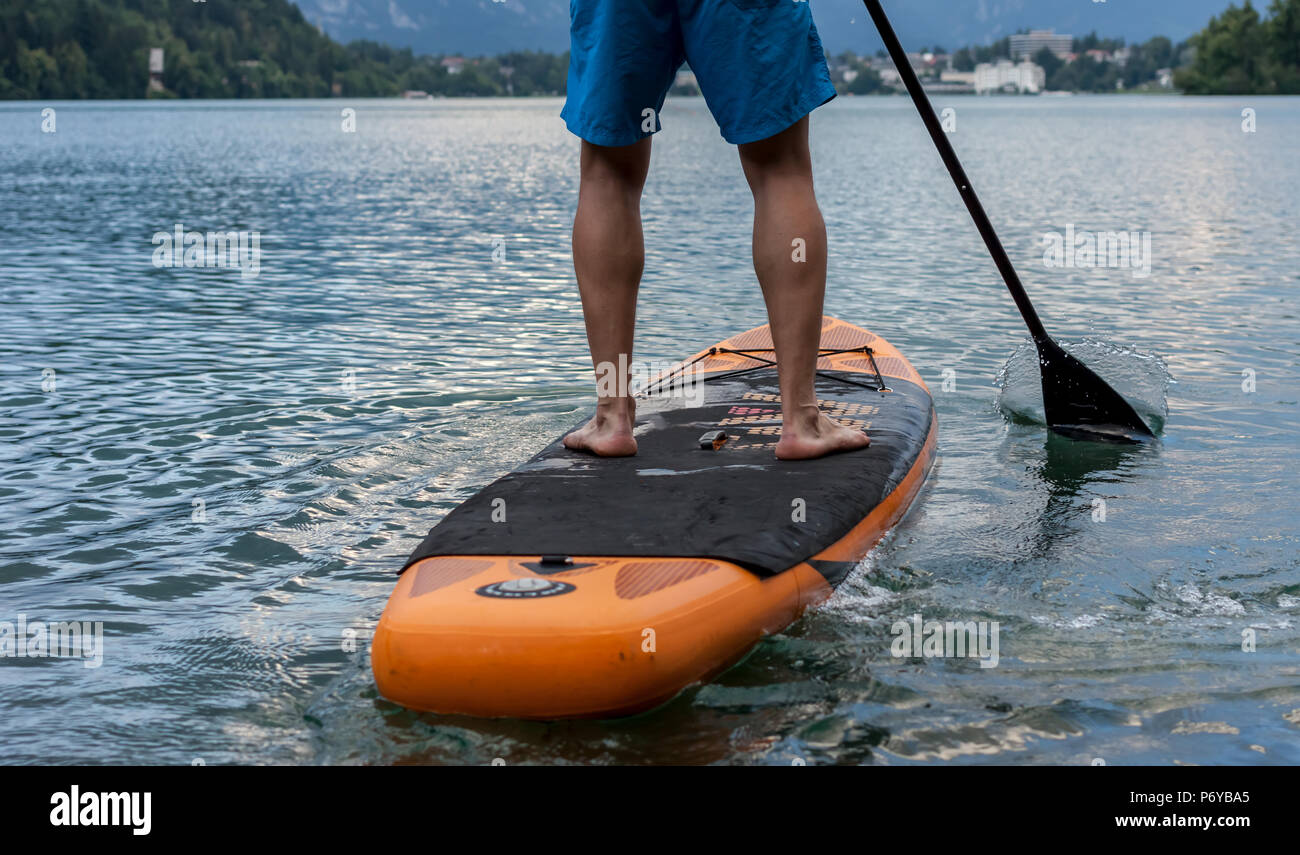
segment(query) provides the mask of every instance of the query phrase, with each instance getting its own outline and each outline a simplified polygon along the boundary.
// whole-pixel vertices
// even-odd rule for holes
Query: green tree
[[[445,95],[562,95],[567,83],[568,53],[517,52],[468,62],[460,74],[449,74],[436,57],[418,56],[410,51],[363,40],[342,46],[316,30],[289,0],[67,0],[34,3],[28,0],[0,0],[0,98],[141,98],[149,91],[148,55],[151,48],[164,48],[163,95],[193,98],[266,97],[323,97],[336,91],[345,96],[390,96],[412,88]]]
[[[1057,71],[1065,64],[1063,60],[1058,57],[1049,48],[1045,47],[1037,52],[1033,58],[1033,62],[1043,68],[1047,79],[1050,80]]]
[[[1082,54],[1072,62],[1063,65],[1047,80],[1047,88],[1054,90],[1085,92],[1108,92],[1116,89],[1116,83],[1120,78],[1119,72],[1115,63],[1104,63]]]
[[[1300,0],[1274,0],[1269,10],[1270,14],[1267,37],[1271,58],[1271,68],[1278,91],[1290,94],[1300,93]]]
[[[1300,94],[1300,40],[1296,23],[1300,16],[1300,0],[1275,0],[1270,8],[1272,17],[1263,20],[1249,0],[1242,7],[1232,5],[1189,40],[1196,56],[1190,66],[1179,70],[1175,79],[1177,85],[1192,94]]]
[[[1148,83],[1154,79],[1159,69],[1172,67],[1175,63],[1174,47],[1167,37],[1157,36],[1140,45],[1135,45],[1130,48],[1127,63],[1123,66],[1122,79],[1126,88],[1134,88]]]
[[[16,63],[15,85],[20,92],[49,92],[52,97],[58,97],[59,93],[57,63],[43,48],[29,49],[25,43],[19,42]]]
[[[1113,52],[1123,47],[1125,43],[1123,39],[1104,38],[1098,37],[1097,33],[1094,31],[1086,36],[1073,38],[1073,52],[1077,54],[1092,50],[1101,50],[1109,52]]]
[[[882,86],[881,77],[877,71],[864,64],[859,67],[857,76],[845,87],[845,92],[857,95],[873,94],[881,90]]]
[[[53,56],[59,76],[58,85],[60,97],[71,99],[79,99],[87,97],[89,86],[89,61],[81,47],[75,42],[68,41],[60,43],[54,50]]]

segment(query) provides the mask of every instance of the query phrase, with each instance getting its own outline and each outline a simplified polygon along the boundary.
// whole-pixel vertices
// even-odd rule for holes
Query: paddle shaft
[[[879,0],[863,0],[897,69],[988,250],[1029,329],[1036,341],[1049,338],[1019,278],[954,151],[881,5]]]

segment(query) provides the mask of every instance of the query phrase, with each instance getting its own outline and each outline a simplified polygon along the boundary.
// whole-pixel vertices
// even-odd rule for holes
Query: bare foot
[[[635,404],[631,396],[624,399],[609,399],[598,402],[596,415],[586,425],[563,438],[563,444],[571,450],[584,451],[603,457],[618,457],[635,455],[638,447],[633,432],[635,417]]]
[[[812,459],[835,453],[867,447],[870,442],[869,436],[860,430],[842,425],[812,407],[806,409],[793,419],[783,422],[781,437],[775,449],[776,458],[784,460]]]

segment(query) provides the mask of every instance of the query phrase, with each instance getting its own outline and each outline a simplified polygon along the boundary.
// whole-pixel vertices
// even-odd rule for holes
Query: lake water
[[[442,515],[577,421],[589,404],[588,364],[569,252],[578,145],[558,120],[559,100],[0,104],[0,621],[103,621],[103,665],[39,658],[0,660],[4,761],[71,763],[758,763],[1300,763],[1300,503],[1296,495],[1300,421],[1299,99],[1082,97],[937,100],[956,111],[954,142],[1049,329],[1067,342],[1091,339],[1149,354],[1135,378],[1160,393],[1159,357],[1172,377],[1162,439],[1146,448],[1094,447],[1047,436],[1027,399],[1001,408],[995,379],[1025,339],[1023,326],[912,107],[904,98],[841,98],[813,114],[814,162],[831,245],[828,311],[882,334],[905,351],[936,392],[941,458],[914,511],[827,603],[763,644],[741,665],[651,714],[613,722],[523,723],[414,715],[376,697],[367,642],[406,554]],[[668,103],[643,206],[648,252],[637,340],[639,358],[672,359],[766,320],[749,259],[750,202],[733,149],[722,142],[701,100]],[[892,624],[912,617],[1000,622],[1000,663],[891,657]],[[153,235],[177,229],[258,232],[259,270],[155,267]],[[1135,268],[1047,265],[1044,248],[1068,231],[1149,236],[1149,261]],[[1033,397],[1014,363],[1011,393]],[[54,107],[54,133],[42,133],[43,106]]]

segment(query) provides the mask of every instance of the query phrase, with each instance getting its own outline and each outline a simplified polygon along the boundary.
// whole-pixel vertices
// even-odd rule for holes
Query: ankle
[[[630,397],[602,397],[597,400],[596,419],[599,424],[630,425],[634,406]]]
[[[817,404],[794,405],[783,409],[782,418],[783,428],[796,429],[804,429],[813,427],[819,422],[821,414]]]

